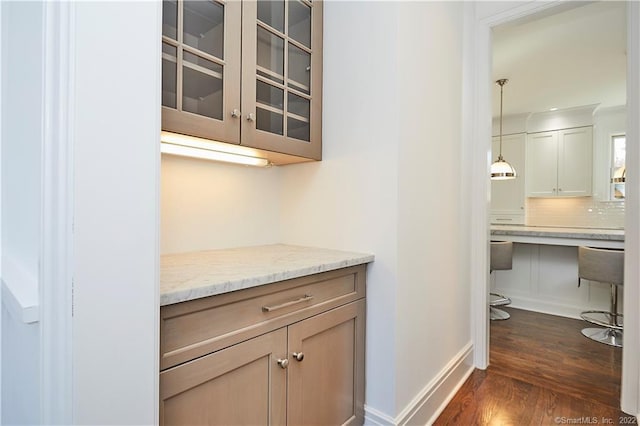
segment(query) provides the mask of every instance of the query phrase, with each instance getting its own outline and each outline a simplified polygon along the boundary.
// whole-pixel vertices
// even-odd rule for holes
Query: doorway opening
[[[492,28],[496,28],[496,34],[504,28],[520,26],[527,23],[538,21],[547,17],[551,17],[593,4],[593,3],[573,5],[555,3],[554,7],[547,5],[524,5],[501,12],[492,11],[483,18],[477,21],[480,25],[475,34],[480,37],[480,41],[475,43],[479,47],[479,66],[474,77],[475,84],[479,87],[478,104],[475,109],[480,122],[473,127],[477,130],[478,139],[490,136],[482,124],[483,117],[490,112],[490,103],[488,99],[492,92],[483,88],[487,81],[495,80],[499,78],[512,78],[510,84],[516,80],[514,76],[502,75],[494,75],[490,74],[491,65],[483,63],[483,54],[486,48],[487,58],[491,57],[490,35],[482,33],[485,31],[490,32]],[[483,362],[488,363],[488,318],[482,316],[479,312],[480,307],[476,305],[474,318],[479,319],[484,317],[485,321],[481,322],[475,330],[476,336],[476,343],[480,342],[476,359],[476,365],[482,368]],[[627,371],[625,377],[631,377],[636,382],[631,382],[627,378],[627,387],[628,393],[627,406],[633,410],[637,409],[637,381],[638,363],[636,357],[627,356],[625,361],[627,365]],[[609,196],[608,192],[612,186],[605,178],[612,171],[603,168],[605,163],[598,162],[606,156],[597,159],[597,168],[593,169],[594,192],[600,197],[597,201],[603,200],[605,195]],[[628,154],[627,164],[630,168],[632,163],[637,163],[637,149],[631,140],[636,141],[638,129],[636,124],[632,124],[627,130],[627,138],[630,142],[627,146]],[[483,288],[488,293],[488,241],[485,250],[479,253],[477,261],[474,265],[480,272],[480,264],[484,263],[484,270],[487,271],[484,275],[485,282]],[[627,215],[633,214],[636,218],[638,214],[637,200],[633,199],[637,194],[630,196],[627,190],[625,201]],[[632,50],[629,56],[627,65],[631,71],[638,68],[638,57],[637,46],[631,46]],[[630,112],[636,113],[638,106],[638,94],[631,89],[627,106]],[[637,251],[635,234],[629,235],[630,225],[627,225],[627,245],[632,245],[628,249]],[[633,27],[638,26],[638,11],[635,5],[628,3],[623,5],[634,10],[633,18],[629,20]],[[548,109],[554,108],[567,109],[577,106],[592,105],[587,102],[580,102],[573,105],[549,105]],[[630,301],[637,300],[638,291],[625,289],[625,298]],[[473,229],[474,235],[489,234],[487,227],[489,221],[486,216],[487,224],[484,229],[480,223],[477,230]],[[636,267],[630,268],[631,278],[637,278]],[[508,96],[515,98],[521,98],[513,88]],[[630,327],[637,328],[637,315],[632,313],[634,321]],[[604,110],[606,106],[596,105],[593,110]],[[628,343],[635,347],[639,344],[634,337],[634,341]],[[505,95],[505,110],[509,102],[509,98]],[[521,45],[522,54],[526,54],[526,49]],[[480,178],[480,172],[476,171],[475,178]],[[545,91],[540,89],[538,95],[544,95]],[[483,154],[482,149],[477,149],[478,155]],[[599,151],[594,151],[594,157],[600,155]],[[480,190],[482,185],[473,185]],[[479,298],[485,296],[475,292]],[[505,159],[509,161],[507,155],[503,152]],[[577,286],[577,277],[574,277],[574,282]],[[484,342],[486,346],[482,347],[481,338]],[[633,84],[637,84],[636,80],[633,76]],[[487,47],[483,46],[486,37]],[[623,382],[623,400],[625,386]],[[628,258],[634,253],[627,253]],[[636,33],[638,28],[632,28]],[[606,188],[601,191],[600,186]],[[525,213],[528,208],[525,204]],[[609,104],[613,109],[615,105]],[[533,110],[529,112],[542,112]],[[476,201],[480,200],[482,193]],[[597,104],[605,104],[604,101]],[[634,292],[628,294],[628,290]],[[625,48],[624,54],[628,53]],[[485,327],[483,332],[481,326]]]

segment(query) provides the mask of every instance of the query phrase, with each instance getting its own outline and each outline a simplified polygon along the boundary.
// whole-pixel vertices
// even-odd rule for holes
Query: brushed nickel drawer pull
[[[283,308],[297,304],[303,302],[309,301],[313,299],[313,295],[306,294],[305,295],[297,299],[273,306],[263,306],[262,308],[263,312],[270,312]]]

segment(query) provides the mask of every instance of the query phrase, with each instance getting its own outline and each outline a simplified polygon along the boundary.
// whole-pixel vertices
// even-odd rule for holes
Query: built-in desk
[[[511,297],[514,307],[569,317],[578,318],[581,311],[593,309],[609,309],[610,288],[606,284],[594,283],[583,280],[582,285],[578,287],[577,247],[581,245],[604,248],[624,248],[624,230],[608,229],[538,227],[511,225],[491,225],[491,240],[514,241],[513,270],[495,271],[491,278],[491,291]]]
[[[624,230],[620,229],[603,229],[581,228],[553,227],[521,226],[515,225],[491,225],[491,235],[492,239],[520,243],[543,244],[549,245],[572,246],[587,246],[605,248],[624,248]]]

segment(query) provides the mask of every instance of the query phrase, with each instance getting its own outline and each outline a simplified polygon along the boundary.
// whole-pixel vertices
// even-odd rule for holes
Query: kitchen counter
[[[160,305],[162,306],[258,286],[356,265],[372,262],[375,256],[367,254],[326,249],[278,244],[261,246],[203,251],[165,255],[161,256],[160,291]]]
[[[545,244],[552,245],[575,246],[587,245],[592,247],[611,248],[624,248],[624,230],[620,229],[603,229],[581,228],[556,227],[521,226],[515,225],[491,225],[491,238],[522,243]]]

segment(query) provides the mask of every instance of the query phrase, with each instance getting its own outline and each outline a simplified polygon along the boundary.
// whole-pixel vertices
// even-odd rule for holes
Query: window
[[[625,196],[625,184],[624,180],[626,175],[625,161],[626,155],[626,135],[615,135],[611,137],[611,183],[610,200],[624,200]]]

